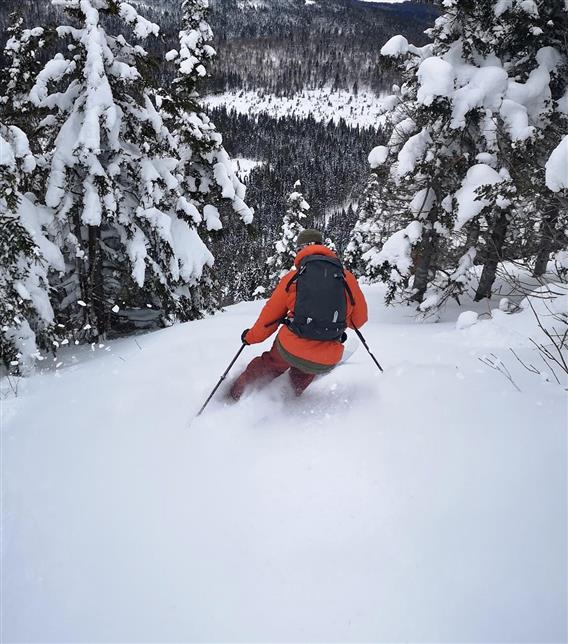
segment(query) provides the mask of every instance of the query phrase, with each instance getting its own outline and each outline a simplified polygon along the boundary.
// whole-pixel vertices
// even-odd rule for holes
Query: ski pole
[[[236,361],[239,357],[242,352],[247,345],[243,343],[239,350],[221,377],[213,390],[197,414],[196,417],[200,416],[212,398],[223,381],[226,377]]]
[[[360,331],[357,327],[353,326],[354,329],[359,338],[369,354],[381,372],[383,372],[383,369],[371,351],[365,339]]]

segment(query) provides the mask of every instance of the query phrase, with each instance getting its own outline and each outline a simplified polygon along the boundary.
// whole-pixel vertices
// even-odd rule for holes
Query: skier
[[[260,386],[265,385],[289,369],[290,379],[294,393],[299,397],[317,375],[330,371],[342,359],[346,327],[359,328],[367,321],[367,305],[363,294],[353,274],[343,269],[335,253],[323,243],[323,236],[318,230],[309,229],[299,232],[296,245],[298,251],[294,261],[294,268],[281,279],[253,327],[244,331],[241,336],[242,342],[248,345],[263,342],[282,325],[271,349],[251,361],[244,372],[235,380],[229,392],[229,398],[239,400],[245,390],[253,385]]]

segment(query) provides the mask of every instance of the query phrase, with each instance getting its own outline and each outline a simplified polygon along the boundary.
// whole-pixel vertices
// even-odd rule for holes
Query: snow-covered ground
[[[317,121],[338,123],[342,119],[351,127],[377,127],[379,123],[379,115],[383,109],[381,99],[371,91],[360,90],[357,95],[343,90],[334,91],[330,88],[315,90],[304,90],[291,97],[281,97],[259,90],[228,92],[206,96],[203,100],[210,107],[224,106],[230,111],[253,116],[266,112],[276,118],[291,116],[305,118],[310,115]]]
[[[508,352],[512,346],[522,358],[535,360],[526,335],[536,332],[530,311],[475,321],[475,315],[463,316],[457,330],[455,309],[437,324],[416,322],[408,309],[384,309],[380,287],[366,287],[372,321],[363,329],[385,371],[382,376],[362,348],[334,372],[316,381],[297,402],[289,399],[286,376],[231,407],[217,399],[195,423],[190,420],[238,348],[240,331],[252,323],[262,303],[241,303],[212,318],[112,343],[109,350],[80,350],[72,366],[71,349],[59,359],[69,366],[20,382],[18,398],[8,395],[4,384],[2,436],[3,528],[2,559],[2,641],[11,642],[198,642],[339,642],[386,641],[557,642],[566,640],[567,503],[566,398],[562,387],[526,372]],[[503,358],[521,392],[477,359],[489,352]],[[247,347],[233,375],[262,348]]]

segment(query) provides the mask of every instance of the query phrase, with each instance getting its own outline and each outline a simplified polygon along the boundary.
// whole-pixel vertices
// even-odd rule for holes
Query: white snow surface
[[[385,112],[383,99],[370,90],[360,89],[356,95],[344,90],[333,91],[330,87],[321,89],[305,89],[291,97],[281,97],[261,91],[235,91],[205,96],[202,101],[210,107],[226,106],[227,110],[252,116],[265,113],[277,118],[293,116],[304,118],[310,115],[318,122],[339,122],[342,118],[349,127],[378,127],[382,122],[380,117]]]
[[[510,345],[526,360],[535,360],[528,336],[537,332],[530,310],[511,315],[495,310],[487,320],[487,303],[470,306],[485,318],[456,330],[457,310],[450,307],[439,324],[416,323],[409,309],[384,309],[382,286],[365,287],[372,321],[362,330],[385,370],[381,376],[363,348],[331,374],[316,380],[300,400],[291,400],[286,375],[235,405],[222,404],[226,384],[200,418],[189,423],[238,348],[240,331],[253,322],[263,302],[241,303],[214,317],[115,342],[98,350],[68,348],[58,356],[63,366],[19,382],[19,397],[7,396],[7,382],[2,382],[2,475],[3,509],[2,640],[8,642],[167,642],[300,642],[427,641],[524,642],[565,641],[567,596],[566,399],[562,387],[529,374],[510,356]],[[523,393],[477,359],[490,352],[503,359]],[[246,347],[231,376],[269,345]]]

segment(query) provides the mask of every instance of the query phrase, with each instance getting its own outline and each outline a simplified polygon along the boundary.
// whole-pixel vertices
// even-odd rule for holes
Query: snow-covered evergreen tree
[[[301,191],[301,185],[300,181],[296,181],[294,185],[294,190],[288,195],[288,206],[283,218],[280,237],[274,245],[275,251],[267,260],[267,264],[269,268],[269,273],[270,287],[274,288],[280,278],[293,267],[294,259],[297,253],[296,242],[299,233],[305,228],[304,224],[307,218],[307,214],[310,208]]]
[[[241,223],[251,224],[254,212],[244,202],[245,186],[239,179],[229,157],[222,144],[222,137],[199,103],[198,84],[209,75],[208,65],[217,54],[211,45],[213,35],[207,20],[209,9],[208,0],[182,0],[182,29],[179,34],[179,50],[172,50],[166,55],[167,60],[174,63],[177,71],[171,93],[163,92],[162,111],[166,117],[168,126],[175,136],[180,162],[178,169],[181,187],[185,196],[180,204],[179,215],[187,220],[210,246],[212,241],[211,236],[228,225],[233,226],[226,206],[240,217]],[[203,267],[207,274],[199,286],[199,298],[203,306],[215,308],[211,281],[213,257],[203,241],[203,249],[211,255]],[[215,248],[219,255],[223,253],[222,234],[221,241]]]
[[[4,364],[9,371],[18,374],[26,373],[33,365],[39,349],[49,349],[56,336],[53,309],[51,305],[48,278],[48,270],[64,271],[63,258],[56,247],[46,238],[45,229],[52,221],[51,213],[35,204],[31,195],[23,195],[22,190],[26,177],[36,170],[36,161],[30,149],[27,137],[18,127],[4,125],[0,120],[0,353]]]
[[[373,150],[369,156],[369,160],[372,170],[360,202],[357,214],[357,221],[351,233],[349,242],[344,257],[346,263],[358,276],[365,277],[371,282],[375,281],[381,277],[380,268],[382,261],[377,265],[374,261],[377,255],[391,235],[402,225],[409,222],[404,222],[406,204],[396,190],[397,200],[393,199],[391,193],[393,189],[388,171],[382,163],[377,161],[381,154],[386,155],[388,151],[383,147],[378,147]]]
[[[323,244],[334,252],[337,253],[337,248],[335,243],[331,237],[328,236],[324,238]]]
[[[368,251],[371,247],[381,247],[382,244],[376,242],[372,232],[375,216],[379,209],[377,197],[380,186],[377,176],[373,171],[369,177],[357,209],[357,221],[350,234],[349,242],[344,254],[344,261],[347,267],[360,278],[364,274],[365,268],[362,258],[364,253]]]
[[[77,338],[97,338],[110,328],[111,309],[116,308],[121,300],[131,305],[133,284],[140,289],[146,284],[146,258],[150,274],[159,272],[160,233],[166,233],[169,223],[159,210],[151,211],[155,197],[162,198],[157,185],[160,175],[152,163],[157,137],[162,134],[138,67],[147,54],[141,47],[130,45],[122,35],[108,35],[102,21],[110,17],[132,27],[137,36],[142,37],[158,32],[157,26],[147,22],[128,4],[99,0],[53,0],[53,5],[65,8],[73,24],[57,28],[62,51],[46,64],[38,75],[30,94],[31,102],[37,107],[49,110],[49,118],[44,120],[42,134],[46,143],[49,172],[46,183],[46,204],[55,210],[60,227],[59,236],[67,264],[66,275],[58,286],[60,318]],[[163,169],[166,176],[171,165],[165,163]]]
[[[558,129],[565,131],[567,58],[561,43],[568,24],[567,10],[562,0],[521,2],[517,0],[487,0],[473,3],[468,0],[445,0],[444,13],[430,32],[434,43],[421,48],[413,47],[401,36],[393,37],[380,52],[402,68],[405,82],[387,102],[391,138],[386,148],[377,149],[377,165],[386,164],[391,185],[384,193],[406,207],[408,223],[391,237],[378,253],[367,255],[392,288],[406,299],[418,301],[423,312],[439,306],[450,296],[460,296],[473,277],[472,264],[483,263],[483,270],[476,291],[476,299],[488,298],[510,231],[526,225],[521,220],[524,201],[538,197],[528,177],[538,177],[539,194],[548,201],[553,193],[544,185],[544,163],[560,139]]]
[[[49,170],[46,186],[46,204],[55,210],[68,271],[59,285],[58,313],[76,337],[96,338],[111,328],[119,315],[128,317],[129,310],[148,306],[159,311],[163,320],[196,318],[203,303],[194,295],[207,267],[213,265],[213,256],[199,235],[199,226],[210,232],[222,227],[213,186],[222,186],[222,192],[242,213],[243,219],[250,220],[252,213],[243,203],[240,183],[223,170],[229,163],[217,134],[207,118],[195,113],[195,93],[184,94],[182,79],[175,83],[175,99],[149,85],[146,79],[147,52],[138,44],[131,44],[118,31],[121,24],[139,40],[159,34],[159,27],[142,17],[132,5],[118,0],[53,0],[53,4],[64,8],[74,23],[56,29],[63,48],[40,72],[29,96],[35,107],[50,110],[41,133],[47,142]],[[193,31],[181,31],[180,71],[191,77],[191,48],[196,42]]]

